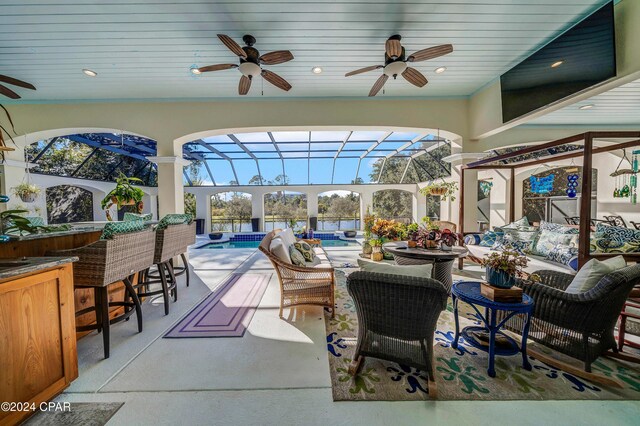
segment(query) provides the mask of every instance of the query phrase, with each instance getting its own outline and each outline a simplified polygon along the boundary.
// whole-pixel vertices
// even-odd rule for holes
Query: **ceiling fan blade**
[[[36,90],[36,88],[31,84],[8,76],[2,75],[0,75],[0,82],[4,82],[10,84],[24,88],[30,89],[32,90]]]
[[[277,87],[285,91],[289,91],[292,87],[287,81],[277,74],[268,70],[262,70],[261,74],[265,80]]]
[[[408,67],[403,71],[402,75],[408,82],[418,87],[424,87],[428,82],[427,78],[424,75],[414,68]]]
[[[385,46],[385,51],[388,56],[394,59],[400,57],[402,54],[402,47],[400,41],[401,40],[392,39],[390,39],[386,41]]]
[[[382,74],[375,83],[371,89],[368,96],[371,97],[376,95],[382,88],[385,84],[388,79],[388,77],[386,74]]]
[[[240,57],[244,58],[248,57],[247,56],[246,52],[230,37],[226,35],[222,34],[217,34],[217,36],[224,45],[235,54]]]
[[[376,66],[371,66],[359,69],[349,72],[345,74],[345,77],[347,77],[367,72],[383,68],[383,66],[379,65],[374,65]]]
[[[239,82],[238,90],[240,95],[246,95],[248,92],[251,86],[251,79],[247,77],[244,75],[242,75]]]
[[[0,85],[0,94],[12,99],[20,99],[21,97],[16,93],[10,89],[2,85]]]
[[[451,53],[453,50],[453,45],[449,44],[442,45],[433,47],[420,50],[410,55],[407,60],[409,62],[417,62],[431,59],[435,58]]]
[[[260,62],[267,65],[274,65],[284,63],[294,59],[293,54],[288,50],[282,50],[278,51],[275,51],[267,53],[263,55],[259,58]]]
[[[238,65],[234,64],[218,64],[216,65],[212,65],[199,68],[198,69],[199,72],[209,72],[214,71],[225,70],[238,67]]]

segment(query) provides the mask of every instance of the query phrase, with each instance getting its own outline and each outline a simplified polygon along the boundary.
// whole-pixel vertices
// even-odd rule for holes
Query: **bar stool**
[[[133,276],[140,271],[146,270],[153,263],[155,232],[150,229],[144,229],[140,231],[113,234],[107,239],[103,239],[83,247],[75,249],[48,252],[47,255],[56,256],[77,256],[80,260],[73,265],[74,279],[74,288],[94,288],[95,305],[76,312],[77,317],[93,311],[96,315],[96,323],[76,327],[77,332],[96,330],[103,333],[104,354],[105,360],[110,354],[110,325],[126,320],[135,312],[137,317],[138,333],[143,329],[141,304],[131,281]],[[125,295],[122,301],[109,301],[109,286],[123,281],[125,288]],[[124,307],[124,313],[110,319],[109,311],[110,307]]]
[[[177,256],[181,256],[185,264],[184,269],[179,274],[187,274],[188,280],[188,266],[184,254],[187,250],[189,245],[195,242],[195,223],[183,223],[181,224],[167,224],[164,229],[157,229],[156,234],[155,247],[153,261],[157,268],[157,274],[151,273],[149,267],[138,276],[138,282],[134,287],[137,291],[138,297],[148,297],[162,294],[164,301],[164,305],[165,315],[169,315],[170,305],[169,295],[173,296],[174,302],[177,301],[177,282],[175,269],[172,263],[172,259]],[[150,287],[160,283],[160,288],[155,290]]]

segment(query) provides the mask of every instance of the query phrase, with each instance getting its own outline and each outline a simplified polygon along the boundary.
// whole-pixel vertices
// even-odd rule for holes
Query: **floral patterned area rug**
[[[434,349],[434,366],[439,400],[632,400],[640,400],[640,365],[623,362],[602,357],[592,364],[593,372],[617,379],[624,384],[624,388],[605,388],[549,366],[531,357],[532,371],[523,370],[521,355],[507,356],[496,356],[496,378],[487,376],[488,354],[469,345],[462,339],[457,350],[450,347],[456,329],[450,302],[448,309],[441,314],[436,331]],[[334,320],[325,314],[328,355],[334,401],[380,400],[391,401],[429,400],[428,378],[425,372],[407,366],[372,358],[366,358],[357,376],[353,377],[348,374],[348,368],[354,354],[358,326],[355,308],[346,288],[346,272],[339,269],[336,273],[336,315]],[[471,309],[464,311],[464,303],[460,303],[460,328],[478,323]],[[542,351],[541,346],[536,346],[537,350]]]

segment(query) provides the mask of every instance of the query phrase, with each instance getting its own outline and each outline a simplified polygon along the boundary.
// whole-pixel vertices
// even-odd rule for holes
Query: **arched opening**
[[[211,227],[212,231],[238,232],[248,232],[252,230],[251,222],[252,212],[252,206],[251,195],[243,192],[228,191],[213,194],[210,199],[211,207]]]
[[[303,193],[282,190],[265,194],[264,199],[264,226],[266,231],[270,231],[274,229],[290,227],[296,230],[301,228],[307,224],[307,195]]]
[[[46,198],[47,222],[50,224],[60,224],[74,222],[94,221],[93,206],[93,194],[88,190],[76,186],[68,185],[58,185],[46,189]]]
[[[335,191],[329,191],[318,194],[318,220],[317,222],[318,230],[328,231],[343,230],[352,230],[360,228],[360,195],[355,192],[343,190],[337,190]]]
[[[413,219],[413,194],[407,191],[401,190],[389,189],[377,191],[373,194],[373,202],[372,209],[375,216],[391,220],[392,219],[399,222],[410,223]]]

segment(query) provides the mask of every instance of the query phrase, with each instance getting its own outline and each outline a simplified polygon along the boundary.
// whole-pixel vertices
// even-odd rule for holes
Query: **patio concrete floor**
[[[102,359],[102,337],[94,332],[78,342],[80,377],[56,400],[76,402],[126,402],[110,421],[108,425],[231,424],[258,425],[279,424],[332,425],[336,424],[367,425],[390,424],[495,424],[497,419],[507,419],[514,424],[548,425],[597,424],[637,424],[640,407],[633,401],[530,401],[346,402],[332,402],[323,313],[320,308],[307,307],[284,313],[286,321],[278,318],[279,286],[274,272],[264,255],[253,249],[193,249],[189,252],[192,271],[190,288],[185,287],[184,276],[179,280],[179,300],[171,305],[171,315],[164,316],[161,300],[144,301],[144,331],[138,334],[134,320],[112,326],[110,359]],[[264,296],[243,338],[162,339],[163,334],[234,271],[250,271],[273,274]],[[356,263],[359,247],[336,247],[325,249],[336,266],[345,262]],[[479,274],[480,268],[470,265],[463,275]],[[205,242],[200,239],[194,248]]]

